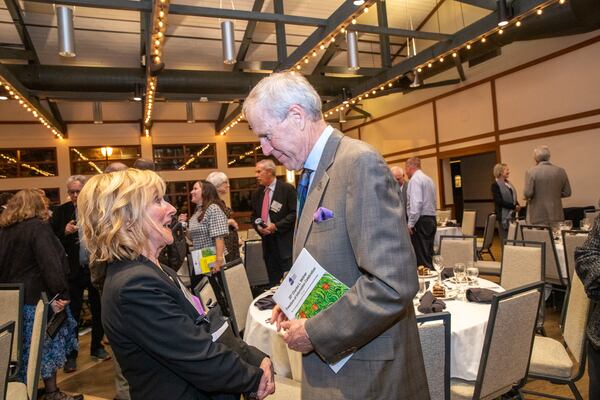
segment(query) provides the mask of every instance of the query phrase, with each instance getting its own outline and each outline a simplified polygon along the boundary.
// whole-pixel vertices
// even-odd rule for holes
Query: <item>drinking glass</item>
[[[467,269],[466,274],[468,279],[472,281],[472,286],[479,286],[478,281],[478,277],[479,271],[477,267],[473,265],[471,265],[467,267]]]
[[[581,229],[585,231],[589,231],[591,225],[588,218],[586,217],[581,220],[580,225]]]
[[[461,263],[456,263],[453,268],[454,272],[454,277],[458,287],[458,298],[462,298],[465,287],[464,287],[466,279],[466,268],[465,264]]]
[[[420,276],[418,276],[418,280],[419,286],[418,291],[415,298],[414,297],[413,303],[416,307],[420,304],[420,300],[423,295],[424,295],[427,289],[426,286],[426,281],[424,277]]]
[[[441,274],[444,268],[443,263],[443,257],[440,255],[434,255],[432,259],[433,264],[434,268],[438,273],[438,282],[441,282],[442,279]]]

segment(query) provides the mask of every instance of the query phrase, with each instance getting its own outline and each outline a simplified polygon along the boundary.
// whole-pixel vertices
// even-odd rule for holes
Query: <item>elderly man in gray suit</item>
[[[323,120],[320,96],[301,74],[287,72],[274,74],[262,80],[251,92],[244,103],[244,113],[254,132],[259,136],[264,154],[272,154],[289,169],[303,171],[298,188],[298,221],[293,250],[294,260],[304,247],[326,269],[350,288],[338,301],[312,318],[287,321],[278,306],[274,309],[272,318],[284,332],[284,339],[290,348],[303,353],[302,399],[429,399],[429,394],[412,300],[418,288],[416,265],[403,211],[399,212],[397,185],[381,155],[367,144],[344,136]],[[337,374],[328,366],[351,354],[353,355]],[[329,218],[317,218],[315,211],[327,209]]]
[[[529,169],[526,173],[525,179],[524,196],[528,202],[527,207],[527,222],[531,224],[540,225],[546,225],[564,220],[564,214],[561,199],[571,195],[571,189],[566,171],[562,168],[554,165],[550,163],[550,151],[547,146],[544,145],[534,148],[534,159],[537,165]]]
[[[408,184],[403,168],[399,166],[391,166],[390,170],[394,178],[398,184],[398,190],[404,212],[406,212],[407,202],[407,190]]]

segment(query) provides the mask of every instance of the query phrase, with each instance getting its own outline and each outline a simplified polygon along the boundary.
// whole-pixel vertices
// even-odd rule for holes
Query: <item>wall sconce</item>
[[[73,15],[73,9],[66,6],[56,6],[57,21],[59,44],[59,55],[65,57],[76,57],[75,48],[74,36]]]
[[[111,147],[101,147],[101,153],[103,157],[108,157],[112,156],[113,152],[113,148]]]

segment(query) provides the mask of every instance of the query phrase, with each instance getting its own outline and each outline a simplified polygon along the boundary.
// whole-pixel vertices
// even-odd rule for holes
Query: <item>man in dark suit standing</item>
[[[252,197],[252,224],[262,238],[263,256],[268,272],[270,286],[278,285],[285,271],[289,271],[292,264],[293,237],[296,218],[296,191],[292,185],[276,180],[275,165],[272,160],[267,159],[257,162],[256,167],[256,175],[259,187]],[[256,225],[256,221],[260,217],[265,226]]]
[[[68,178],[67,183],[67,189],[70,200],[57,208],[53,214],[51,222],[53,230],[61,242],[67,254],[69,263],[69,290],[71,298],[70,308],[74,317],[79,322],[83,300],[84,289],[88,289],[88,299],[92,315],[92,328],[91,353],[93,359],[100,360],[110,359],[110,355],[105,350],[102,344],[104,332],[101,322],[101,308],[99,291],[91,285],[87,251],[80,244],[80,238],[77,223],[77,198],[86,181],[85,177],[81,175],[75,175]],[[67,356],[67,360],[64,366],[64,372],[72,372],[76,370],[76,359],[78,354],[76,351]]]

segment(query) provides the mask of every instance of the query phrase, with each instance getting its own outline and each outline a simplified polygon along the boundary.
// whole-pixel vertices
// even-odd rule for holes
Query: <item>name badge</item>
[[[276,213],[280,211],[282,207],[282,204],[277,201],[272,201],[270,208],[270,210]]]

